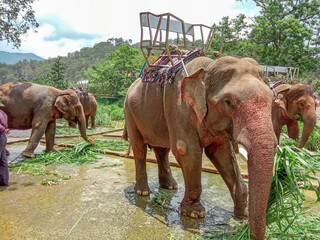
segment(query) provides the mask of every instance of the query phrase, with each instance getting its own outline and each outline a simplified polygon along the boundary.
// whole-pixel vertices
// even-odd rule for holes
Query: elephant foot
[[[163,177],[159,177],[159,180],[160,188],[168,189],[171,190],[178,189],[178,186],[174,178],[170,175],[170,176]]]
[[[240,219],[242,219],[247,220],[249,217],[248,209],[247,207],[243,209],[244,208],[240,209],[235,207],[234,210],[234,214],[235,218]]]
[[[139,184],[137,182],[134,189],[136,193],[137,194],[141,196],[148,196],[150,194],[150,190],[148,186],[148,184]]]
[[[25,151],[23,151],[22,154],[22,156],[29,158],[34,158],[35,157],[34,153]]]
[[[57,151],[53,148],[49,149],[45,149],[45,152],[55,152]]]
[[[192,202],[188,201],[190,202],[183,201],[181,204],[181,213],[186,216],[193,218],[201,218],[205,217],[205,209],[201,203],[200,202],[200,201],[190,203]]]

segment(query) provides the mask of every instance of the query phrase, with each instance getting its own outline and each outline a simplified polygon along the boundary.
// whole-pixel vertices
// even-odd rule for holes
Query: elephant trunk
[[[251,237],[254,239],[263,239],[265,234],[266,222],[266,210],[269,197],[271,183],[273,171],[274,149],[277,142],[276,137],[273,131],[273,127],[271,119],[271,107],[266,104],[260,106],[260,108],[253,108],[252,102],[248,104],[240,106],[238,116],[235,120],[234,137],[237,141],[245,147],[248,153],[249,192],[249,221],[251,233]]]
[[[259,139],[253,139],[255,142],[249,150],[248,148],[248,162],[249,184],[249,217],[250,229],[253,234],[255,239],[263,239],[265,233],[266,221],[266,210],[269,197],[271,183],[273,171],[274,148],[273,144],[265,143],[267,141],[265,139],[270,137],[266,134],[259,137]]]
[[[303,125],[303,129],[302,133],[301,140],[297,147],[300,148],[304,147],[304,146],[306,143],[316,124],[316,113],[314,109],[310,109],[307,111],[302,113]]]
[[[79,130],[82,138],[86,141],[88,140],[88,138],[86,132],[86,122],[83,110],[81,105],[80,104],[77,108],[77,117]]]

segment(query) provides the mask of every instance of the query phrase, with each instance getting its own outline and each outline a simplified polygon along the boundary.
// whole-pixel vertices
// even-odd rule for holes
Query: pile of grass
[[[29,158],[25,159],[25,161],[14,164],[8,164],[10,171],[19,173],[23,172],[33,175],[31,176],[49,175],[55,178],[49,179],[44,179],[43,184],[51,185],[52,183],[70,179],[70,176],[67,176],[56,171],[47,170],[47,165],[70,164],[75,164],[79,165],[87,163],[91,163],[96,162],[99,157],[98,156],[97,152],[90,148],[91,144],[88,142],[81,142],[73,148],[69,149],[63,149],[55,152],[51,152],[45,153],[38,155],[34,158]]]
[[[66,125],[64,126],[57,126],[56,129],[56,135],[79,135],[80,133],[78,128],[73,128]],[[86,130],[87,135],[88,134],[96,133],[97,131],[96,129],[88,128]]]
[[[313,130],[306,143],[304,147],[305,148],[311,151],[315,151],[319,152],[320,150],[320,126],[316,125]],[[289,139],[289,144],[291,145],[293,144],[297,145],[301,138],[302,134],[303,126],[303,122],[301,121],[299,121],[299,140],[297,141],[290,141]],[[282,133],[286,133],[287,135],[287,127],[285,126],[284,125],[281,131]],[[288,142],[288,141],[284,140],[285,141],[284,144]]]
[[[319,218],[320,214],[315,219],[311,216],[309,224],[308,217],[302,214],[308,209],[302,205],[306,200],[304,193],[305,189],[313,190],[317,197],[317,202],[320,202],[320,190],[314,186],[315,182],[319,185],[319,179],[315,176],[320,167],[320,154],[313,155],[305,149],[299,149],[294,146],[286,146],[282,147],[278,146],[276,150],[274,161],[274,171],[266,214],[267,227],[266,238],[278,237],[276,239],[307,239],[314,234],[320,234],[320,225],[314,224],[320,222]],[[241,224],[236,224],[234,232],[215,232],[203,238],[205,239],[213,239],[217,237],[230,240],[246,240],[250,239],[250,231],[248,221]],[[302,228],[300,222],[304,222],[305,228]],[[309,228],[305,226],[313,225]]]
[[[85,141],[80,143],[76,145],[72,148],[68,148],[53,152],[43,153],[38,155],[34,158],[29,158],[22,162],[14,164],[9,164],[9,170],[13,172],[21,173],[22,172],[30,174],[34,176],[42,176],[47,175],[54,178],[44,179],[43,184],[50,185],[54,184],[61,181],[70,179],[70,177],[55,171],[47,170],[47,165],[72,164],[80,165],[84,164],[88,164],[96,162],[102,154],[98,151],[100,150],[107,149],[115,151],[127,151],[129,147],[129,142],[125,141],[111,140],[95,140],[96,145],[92,147],[90,143]],[[107,165],[102,167],[111,167],[120,166],[121,164],[115,165]]]

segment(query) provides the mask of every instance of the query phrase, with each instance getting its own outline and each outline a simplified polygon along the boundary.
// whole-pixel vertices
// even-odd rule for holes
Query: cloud
[[[99,34],[84,33],[86,32],[77,31],[70,26],[69,24],[59,17],[55,15],[47,15],[43,17],[42,17],[37,20],[41,27],[42,26],[49,25],[53,27],[53,31],[52,31],[47,35],[43,37],[44,42],[45,41],[59,41],[63,39],[78,40],[91,40],[95,39],[100,38],[103,36]]]

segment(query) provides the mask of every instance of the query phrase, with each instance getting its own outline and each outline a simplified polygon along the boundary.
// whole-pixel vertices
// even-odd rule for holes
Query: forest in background
[[[250,19],[242,13],[235,18],[225,17],[216,25],[224,26],[223,49],[223,55],[229,55],[241,57],[251,57],[255,59],[262,65],[300,67],[300,80],[311,84],[320,92],[319,74],[320,58],[320,17],[319,12],[320,2],[316,0],[281,1],[261,0],[254,0],[260,10],[260,15]],[[130,85],[137,77],[144,62],[138,43],[133,44],[131,40],[125,40],[121,38],[111,38],[104,42],[97,43],[91,48],[87,47],[69,54],[65,57],[59,57],[41,61],[21,61],[14,65],[0,64],[0,78],[1,84],[13,81],[29,81],[41,84],[54,86],[58,88],[65,88],[76,85],[78,81],[89,80],[87,87],[90,91],[100,95],[123,96]],[[222,32],[217,31],[212,46],[212,50],[218,50]]]

